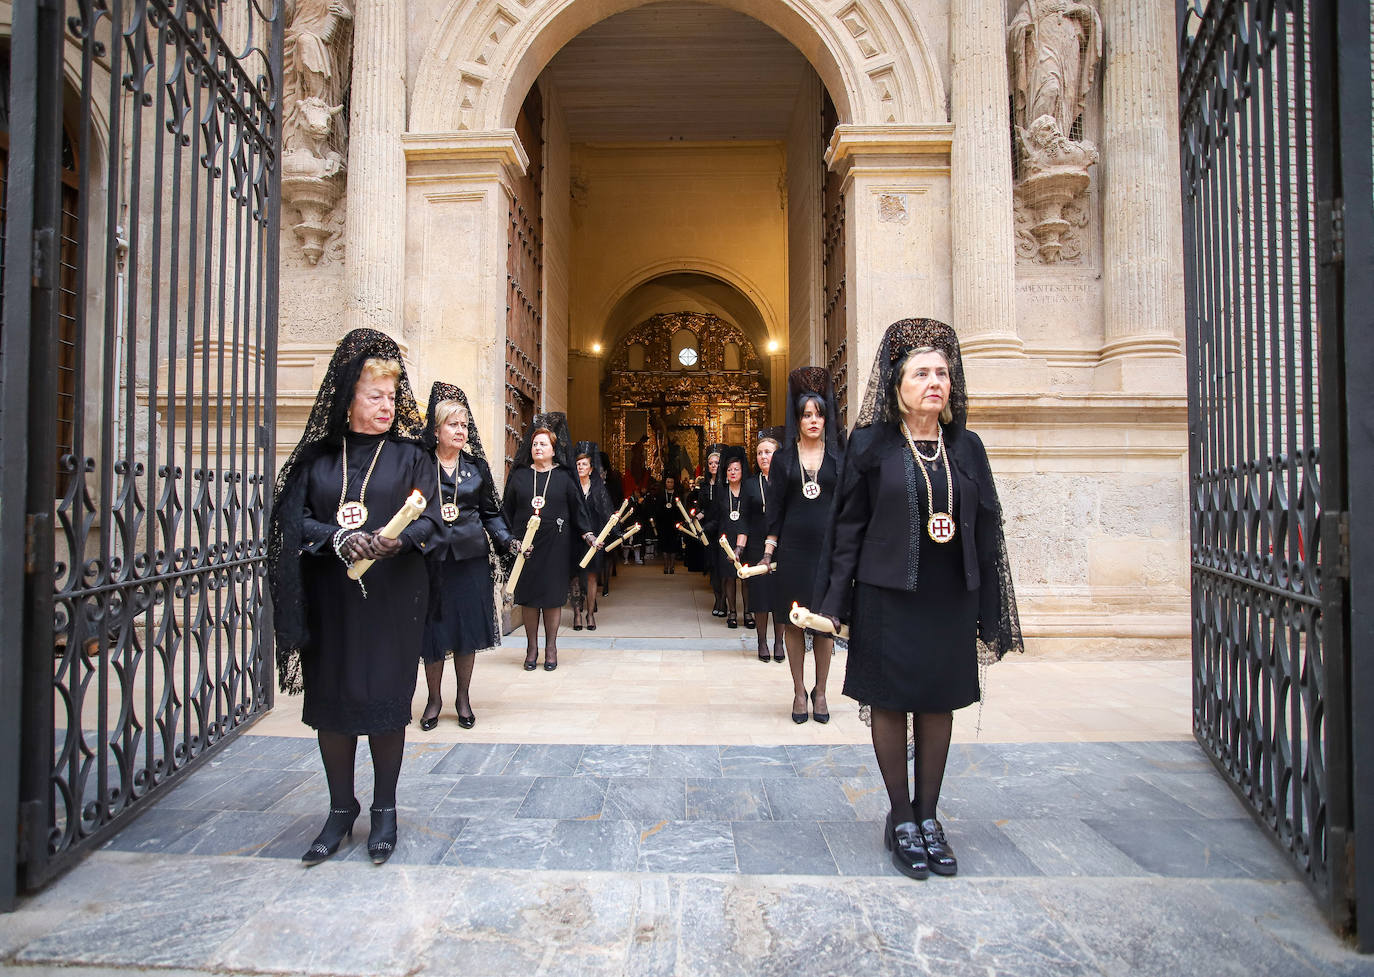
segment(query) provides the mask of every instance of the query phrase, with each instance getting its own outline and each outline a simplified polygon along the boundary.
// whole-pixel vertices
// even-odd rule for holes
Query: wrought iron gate
[[[22,627],[23,691],[18,780],[18,884],[38,886],[117,830],[219,745],[272,704],[271,631],[265,604],[265,522],[273,485],[279,139],[283,0],[42,0],[15,5],[5,250],[3,329],[2,500],[24,500],[22,527],[14,521],[17,504],[3,510],[4,550],[22,550],[23,618],[7,614],[0,639],[6,642]],[[7,556],[4,584],[16,582]]]
[[[1293,860],[1338,928],[1352,924],[1353,760],[1348,599],[1349,547],[1341,169],[1336,118],[1341,97],[1361,100],[1367,118],[1370,95],[1369,65],[1341,92],[1337,72],[1336,0],[1180,0],[1178,8],[1189,390],[1194,732],[1238,794]],[[1365,51],[1369,40],[1368,1],[1363,3]]]

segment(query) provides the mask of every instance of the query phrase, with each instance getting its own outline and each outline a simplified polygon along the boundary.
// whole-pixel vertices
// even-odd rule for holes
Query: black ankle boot
[[[888,850],[892,852],[892,862],[901,873],[911,878],[921,880],[928,878],[930,871],[927,852],[920,831],[915,822],[907,821],[895,825],[891,811],[887,818],[885,830],[885,844]]]
[[[336,853],[343,839],[351,836],[354,823],[360,812],[360,805],[355,798],[351,808],[339,809],[331,808],[323,828],[300,860],[308,867],[319,864]]]
[[[370,811],[371,817],[371,827],[367,844],[368,853],[373,863],[379,865],[385,863],[394,852],[397,840],[397,813],[395,807],[383,808],[372,807]]]
[[[935,819],[928,819],[920,823],[920,835],[927,851],[930,871],[943,876],[954,876],[957,872],[957,859],[947,841],[941,823]]]

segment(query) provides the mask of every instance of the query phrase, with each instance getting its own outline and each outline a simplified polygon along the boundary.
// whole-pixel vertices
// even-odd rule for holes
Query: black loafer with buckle
[[[957,872],[957,859],[949,845],[940,822],[935,819],[928,819],[920,823],[920,834],[928,855],[929,870],[943,876],[954,876]]]
[[[885,845],[892,854],[892,862],[901,873],[913,879],[922,880],[928,878],[930,869],[927,852],[918,827],[915,822],[909,821],[894,825],[893,816],[890,812],[886,821]]]

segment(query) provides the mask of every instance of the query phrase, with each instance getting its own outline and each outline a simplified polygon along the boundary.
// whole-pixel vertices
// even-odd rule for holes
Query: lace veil
[[[825,407],[825,423],[824,432],[826,453],[836,460],[843,456],[846,444],[846,437],[844,429],[840,422],[832,377],[827,369],[817,366],[807,366],[795,369],[789,373],[784,432],[781,446],[786,448],[795,445],[800,435],[800,416],[797,410],[797,398],[804,393],[812,393],[821,397]]]
[[[312,460],[322,451],[339,447],[347,427],[347,413],[364,363],[369,357],[403,362],[399,347],[387,334],[371,329],[354,329],[342,338],[333,354],[299,443],[279,471],[269,529],[267,564],[272,599],[279,687],[285,693],[296,694],[303,690],[300,666],[300,651],[308,642],[300,553],[303,530],[306,484],[304,474]],[[417,442],[425,426],[403,366],[396,385],[395,415],[389,438]]]
[[[554,411],[536,414],[527,428],[512,461],[512,471],[532,464],[531,446],[534,434],[539,428],[545,428],[553,432],[556,440],[553,455],[554,462],[570,473],[575,473],[572,454],[572,446],[566,416],[563,412]]]
[[[616,511],[616,506],[612,503],[610,495],[600,472],[600,461],[602,454],[597,443],[593,441],[579,441],[574,446],[572,452],[573,464],[570,468],[570,472],[576,480],[577,476],[575,463],[578,458],[584,456],[591,462],[589,481],[590,486],[588,502],[593,518],[601,521],[592,530],[599,533],[605,520]]]

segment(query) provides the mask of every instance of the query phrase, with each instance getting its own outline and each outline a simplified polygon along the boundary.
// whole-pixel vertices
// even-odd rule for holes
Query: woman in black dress
[[[432,387],[428,404],[425,442],[433,447],[440,494],[432,503],[439,516],[439,529],[431,539],[427,559],[431,580],[431,597],[422,648],[429,697],[419,725],[425,732],[436,728],[442,707],[441,684],[445,657],[452,656],[457,680],[456,707],[458,724],[466,730],[476,725],[470,699],[470,683],[477,652],[497,647],[501,641],[493,590],[504,580],[500,562],[516,553],[519,543],[509,531],[497,500],[494,483],[464,392],[454,385],[436,381]]]
[[[716,530],[709,538],[715,544],[723,535],[734,551],[737,560],[742,556],[748,533],[748,525],[745,516],[744,472],[746,468],[744,449],[728,445],[722,450],[720,467],[723,483],[717,493],[711,521]],[[719,550],[721,587],[726,606],[728,628],[734,629],[738,627],[737,611],[739,587],[739,579],[733,564],[723,550]]]
[[[894,322],[883,338],[850,446],[832,528],[827,583],[815,611],[851,626],[844,692],[870,709],[873,748],[892,804],[884,839],[899,870],[912,877],[956,874],[957,862],[936,814],[952,729],[952,711],[980,699],[980,666],[1023,648],[996,490],[985,450],[978,436],[966,428],[967,396],[957,337],[949,325],[925,318]],[[914,742],[915,798],[908,794],[907,713]]]
[[[773,427],[759,432],[755,455],[757,470],[744,479],[744,521],[747,527],[747,536],[740,562],[749,565],[755,565],[763,555],[767,533],[767,490],[773,455],[781,443],[783,428]],[[767,633],[770,616],[774,622],[773,661],[784,662],[784,626],[787,620],[772,614],[772,575],[766,574],[745,580],[746,610],[744,622],[747,627],[757,627],[758,659],[765,662],[770,660]]]
[[[661,488],[649,495],[644,503],[649,514],[648,518],[657,537],[659,551],[663,558],[663,574],[674,574],[677,556],[682,550],[682,536],[676,527],[681,520],[681,514],[678,509],[679,496],[676,479],[670,474],[665,474]]]
[[[804,677],[805,635],[788,617],[793,604],[813,606],[826,529],[844,455],[844,432],[838,417],[830,374],[822,367],[802,367],[789,374],[786,429],[782,448],[773,454],[768,498],[768,533],[760,562],[778,561],[772,585],[772,612],[784,624],[784,638],[794,689],[791,717],[798,724],[808,720],[808,703],[817,723],[829,722],[827,683],[834,642],[829,636],[813,635],[812,646],[815,663],[815,684],[808,697]]]
[[[589,525],[598,536],[616,510],[612,505],[610,495],[604,484],[598,466],[600,453],[596,442],[580,441],[574,447],[574,462],[578,487],[590,520]],[[597,630],[596,616],[599,577],[608,572],[604,555],[599,547],[585,569],[579,564],[586,551],[574,547],[573,603],[574,613],[574,630],[581,630],[585,623],[587,630]]]
[[[702,569],[709,575],[714,599],[712,615],[718,617],[726,617],[724,592],[722,587],[721,564],[724,559],[724,554],[715,542],[719,532],[714,519],[717,500],[723,481],[720,465],[721,453],[725,445],[714,443],[707,447],[706,466],[693,497],[689,511],[694,511],[707,540],[701,551]]]
[[[566,420],[561,411],[535,415],[517,452],[504,488],[503,509],[507,524],[518,539],[523,540],[531,516],[538,514],[541,520],[531,545],[525,552],[525,562],[514,593],[514,603],[521,605],[527,645],[524,667],[529,672],[536,668],[538,656],[537,636],[541,615],[545,633],[545,671],[557,669],[557,639],[562,607],[568,601],[570,580],[576,561],[595,540],[588,513],[571,468]]]
[[[437,484],[432,457],[418,442],[424,426],[393,340],[378,331],[360,328],[346,335],[334,353],[301,440],[280,473],[272,519],[269,559],[280,688],[290,694],[304,692],[302,720],[315,729],[330,793],[330,811],[323,828],[301,860],[311,866],[334,854],[362,809],[354,794],[354,761],[358,736],[367,735],[375,774],[367,852],[380,865],[394,852],[397,838],[396,792],[429,594],[424,552],[435,529]],[[422,515],[392,540],[378,534],[415,489],[428,502]],[[360,581],[345,574],[356,560],[377,560]]]

